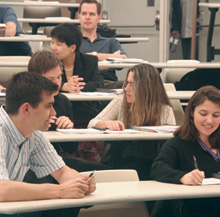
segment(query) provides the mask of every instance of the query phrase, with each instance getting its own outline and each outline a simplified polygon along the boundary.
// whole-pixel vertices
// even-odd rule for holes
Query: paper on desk
[[[202,185],[213,185],[220,184],[220,179],[214,178],[204,178],[201,184]]]
[[[159,126],[135,126],[133,127],[135,130],[144,131],[150,132],[151,131],[159,133],[172,133],[180,126],[170,125],[161,125]]]
[[[103,134],[103,133],[102,131],[90,128],[88,129],[57,129],[57,131],[68,134],[70,133],[75,134]]]
[[[83,95],[98,96],[105,96],[112,95],[116,95],[116,91],[114,94],[114,92],[110,93],[100,92],[81,92],[77,94]]]
[[[137,134],[141,132],[136,130],[130,129],[126,129],[122,131],[118,131],[108,130],[103,131],[103,133],[108,134]]]
[[[143,59],[131,58],[107,58],[106,60],[112,63],[142,63],[145,61]]]
[[[140,131],[138,131],[130,129],[126,129],[122,131],[105,130],[99,130],[91,128],[87,128],[89,129],[57,129],[57,131],[68,134],[70,133],[77,134],[129,134],[140,133]]]

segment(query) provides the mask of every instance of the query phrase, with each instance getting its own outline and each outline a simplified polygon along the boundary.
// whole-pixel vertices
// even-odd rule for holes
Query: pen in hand
[[[195,169],[198,169],[199,170],[198,164],[195,156],[193,154],[193,157]]]
[[[86,180],[86,181],[91,177],[93,176],[96,170],[94,170],[94,171],[90,173],[90,174]]]

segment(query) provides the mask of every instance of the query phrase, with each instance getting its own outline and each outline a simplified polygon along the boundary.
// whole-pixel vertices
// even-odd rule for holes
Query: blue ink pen
[[[86,181],[93,176],[96,170],[94,170],[94,171],[90,173],[90,174],[86,180]]]

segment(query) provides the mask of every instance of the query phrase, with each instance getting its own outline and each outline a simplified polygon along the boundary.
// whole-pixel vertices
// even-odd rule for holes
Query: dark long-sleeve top
[[[96,91],[96,88],[103,88],[104,86],[104,82],[103,78],[98,69],[98,60],[96,56],[89,55],[80,53],[81,52],[77,52],[76,54],[74,68],[74,74],[72,75],[77,75],[80,77],[84,78],[84,82],[86,83],[83,90],[81,91],[88,92]],[[65,69],[63,69],[62,81],[62,85],[67,82],[67,78],[65,73]]]
[[[193,155],[196,157],[199,169],[205,172],[205,177],[208,178],[212,176],[212,173],[220,172],[220,162],[216,161],[211,155],[211,154],[204,150],[201,146],[197,141],[190,141],[182,140],[179,136],[175,136],[175,137],[167,141],[163,146],[159,154],[155,160],[152,166],[151,175],[155,180],[163,182],[174,183],[178,184],[180,183],[179,179],[184,175],[189,172],[195,169]]]
[[[73,112],[72,105],[68,98],[62,94],[60,92],[58,95],[54,97],[54,106],[53,104],[54,109],[56,112],[56,116],[57,118],[61,116],[64,116],[68,117],[73,123]],[[49,129],[50,131],[55,130],[57,126],[55,124],[51,124],[51,127]]]

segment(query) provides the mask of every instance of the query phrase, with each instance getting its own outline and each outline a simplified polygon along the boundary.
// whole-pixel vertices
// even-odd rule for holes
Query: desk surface
[[[7,37],[0,37],[0,41],[10,41],[14,42],[25,41],[42,42],[49,42],[53,39],[50,37],[46,37],[43,35],[29,35],[31,36],[25,35],[27,36],[23,36]],[[120,38],[115,38],[120,42],[145,42],[149,41],[149,38],[147,37],[138,37],[124,38],[118,37]]]
[[[67,134],[55,131],[48,131],[43,133],[50,141],[51,142],[64,142],[83,141],[115,141],[140,140],[165,140],[169,139],[173,137],[173,133],[159,133],[145,132],[141,132],[137,134],[128,134],[130,133],[122,134],[112,134],[114,133],[108,134]]]
[[[67,17],[67,19],[60,17],[55,17],[57,18],[52,18],[48,19],[44,18],[43,19],[33,18],[18,18],[19,23],[20,22],[27,23],[61,23],[66,22],[78,24],[80,23],[78,19],[68,19]],[[102,24],[106,24],[110,23],[110,20],[100,20],[101,25]]]
[[[85,95],[73,93],[61,93],[68,97],[70,101],[97,101],[110,100],[114,99],[117,95],[116,94],[102,95]],[[171,99],[190,99],[191,97],[195,92],[196,91],[167,91],[168,97]]]
[[[220,8],[220,3],[199,3],[199,6],[202,7],[215,8]]]
[[[144,61],[144,63],[148,63],[158,68],[220,68],[220,62],[218,63],[208,63],[190,64],[183,64],[185,63],[179,64],[168,63],[158,62],[152,62]],[[29,60],[25,60],[27,59],[17,61],[15,57],[11,57],[10,60],[8,57],[2,59],[0,56],[0,67],[27,67],[28,63]],[[130,68],[140,63],[115,63],[99,62],[98,64],[100,68]]]
[[[154,181],[135,181],[133,182],[123,182],[101,183],[97,183],[97,190],[93,194],[89,195],[82,199],[62,199],[40,200],[32,201],[10,202],[0,202],[0,213],[5,214],[11,214],[29,212],[52,209],[76,207],[93,205],[102,204],[127,202],[140,201],[153,201],[157,200],[180,199],[194,198],[215,197],[220,197],[220,185],[193,186],[189,186],[173,184],[162,183]]]
[[[15,6],[35,6],[52,7],[70,7],[77,8],[79,7],[79,3],[64,3],[54,2],[56,1],[52,2],[48,1],[49,2],[45,1],[32,1],[16,2],[2,1],[1,0],[0,5]]]

